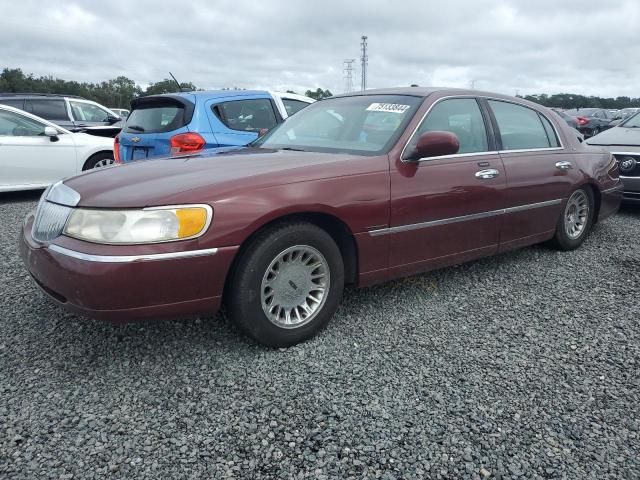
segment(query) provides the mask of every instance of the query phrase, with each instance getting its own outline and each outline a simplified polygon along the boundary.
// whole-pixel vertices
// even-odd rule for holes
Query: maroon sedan
[[[594,224],[617,211],[623,193],[616,163],[609,154],[581,144],[567,124],[547,109],[520,99],[477,91],[409,88],[370,91],[335,97],[312,104],[245,149],[147,161],[89,172],[50,187],[24,223],[21,250],[26,267],[43,290],[59,303],[88,316],[118,321],[215,312],[224,300],[232,319],[253,339],[270,346],[287,346],[311,337],[327,323],[337,309],[345,284],[369,285],[546,241],[563,250],[572,250],[582,243]]]

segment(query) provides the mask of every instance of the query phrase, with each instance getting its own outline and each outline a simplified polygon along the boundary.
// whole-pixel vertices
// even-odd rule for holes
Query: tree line
[[[97,83],[72,81],[64,80],[50,76],[41,76],[37,77],[32,74],[26,74],[20,69],[4,68],[0,74],[0,93],[41,93],[71,95],[77,95],[112,108],[129,108],[131,99],[141,96],[178,92],[178,86],[174,80],[166,78],[160,81],[152,83],[145,88],[137,85],[135,81],[124,76],[119,76],[113,79]],[[318,88],[316,91],[309,90],[304,94],[315,99],[325,98],[332,95],[331,91]],[[194,91],[199,89],[192,82],[181,82],[180,86],[183,91]]]
[[[593,108],[620,109],[634,107],[640,107],[640,98],[633,98],[625,96],[612,97],[606,98],[594,96],[586,96],[577,94],[565,93],[551,95],[541,94],[521,96],[521,98],[541,104],[548,107],[554,107],[566,109],[583,108]]]

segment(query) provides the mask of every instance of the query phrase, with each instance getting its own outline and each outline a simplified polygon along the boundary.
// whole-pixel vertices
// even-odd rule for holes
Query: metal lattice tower
[[[353,77],[353,65],[356,59],[347,59],[343,61],[344,81],[344,93],[348,93],[352,92],[354,88]]]
[[[362,71],[361,80],[361,90],[366,90],[367,84],[367,66],[368,62],[367,49],[367,38],[369,37],[363,35],[361,38],[361,47],[362,51],[361,62]]]

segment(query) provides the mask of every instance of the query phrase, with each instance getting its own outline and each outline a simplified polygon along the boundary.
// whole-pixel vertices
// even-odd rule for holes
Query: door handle
[[[568,170],[573,168],[572,163],[568,161],[560,161],[555,164],[556,168],[563,170]]]
[[[475,177],[479,179],[489,179],[497,177],[499,175],[499,171],[495,169],[484,169],[486,170],[481,170],[475,173]]]

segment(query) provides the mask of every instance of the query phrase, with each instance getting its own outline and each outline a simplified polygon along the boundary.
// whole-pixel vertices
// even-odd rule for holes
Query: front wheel
[[[306,223],[290,223],[270,228],[253,239],[243,251],[228,285],[227,305],[231,319],[249,336],[261,344],[273,347],[284,347],[293,345],[312,337],[327,324],[335,312],[341,299],[344,285],[344,267],[340,250],[330,235],[319,227]]]
[[[561,250],[572,250],[578,248],[584,241],[592,226],[594,217],[594,202],[592,189],[588,187],[583,187],[574,191],[569,198],[561,215],[558,221],[555,235],[552,241],[552,245]]]

